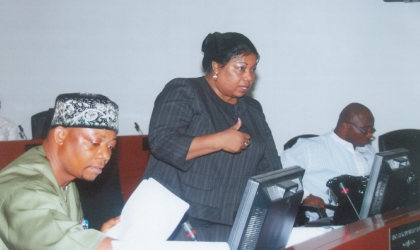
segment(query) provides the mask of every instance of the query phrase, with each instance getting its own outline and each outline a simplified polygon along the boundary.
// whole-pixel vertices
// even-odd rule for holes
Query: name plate
[[[398,226],[399,227],[390,228],[390,250],[416,250],[420,249],[420,220],[415,221]]]

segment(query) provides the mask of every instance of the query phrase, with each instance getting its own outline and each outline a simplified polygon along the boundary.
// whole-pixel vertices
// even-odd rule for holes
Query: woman
[[[281,168],[280,159],[260,104],[250,97],[245,95],[254,82],[259,55],[251,41],[240,33],[216,33],[207,35],[202,44],[203,57],[202,66],[207,75],[197,78],[180,78],[170,81],[156,99],[149,129],[149,140],[152,153],[143,178],[154,178],[178,196],[189,203],[188,219],[193,229],[197,230],[196,239],[203,241],[227,241],[241,199],[248,179],[251,176]],[[187,240],[185,231],[181,231],[176,240]]]

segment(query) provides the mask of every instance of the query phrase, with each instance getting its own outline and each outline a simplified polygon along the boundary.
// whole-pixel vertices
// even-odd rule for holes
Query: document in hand
[[[189,205],[171,192],[155,180],[151,178],[147,180],[143,180],[130,197],[123,208],[121,215],[121,222],[108,231],[107,235],[112,238],[117,239],[121,241],[132,235],[142,241],[166,241],[178,224],[189,207]]]
[[[220,249],[229,250],[227,243],[221,242],[209,243],[211,242],[186,242],[166,241],[175,229],[178,224],[189,207],[187,203],[172,193],[152,177],[147,180],[143,180],[127,201],[121,213],[121,222],[107,232],[107,236],[116,239],[112,244],[114,250],[119,249],[163,249],[193,249]]]

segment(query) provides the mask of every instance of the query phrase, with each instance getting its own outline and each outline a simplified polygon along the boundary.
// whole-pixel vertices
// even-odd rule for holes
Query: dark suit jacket
[[[248,179],[251,176],[281,168],[281,164],[276,147],[259,102],[247,96],[238,99],[237,104],[233,105],[223,101],[216,95],[203,76],[199,78],[175,79],[167,84],[156,100],[149,128],[149,140],[152,154],[143,178],[152,177],[190,204],[189,215],[196,218],[218,223],[232,225]],[[221,151],[187,161],[185,159],[191,143],[194,137],[222,131],[236,124],[238,116],[243,121],[240,131],[249,133],[251,137],[251,144],[247,149],[237,154],[233,154]]]

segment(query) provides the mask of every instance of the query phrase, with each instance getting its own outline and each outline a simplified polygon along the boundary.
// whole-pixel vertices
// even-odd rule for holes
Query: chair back
[[[103,224],[110,219],[120,215],[124,206],[124,201],[121,187],[119,171],[118,155],[114,151],[109,161],[103,169],[102,173],[93,181],[89,181],[78,179],[74,181],[78,189],[82,208],[84,216],[89,222],[89,228],[100,230]]]
[[[309,138],[318,136],[319,135],[311,134],[302,134],[304,135],[299,135],[292,138],[284,144],[284,150],[291,148],[297,141],[300,138]]]
[[[47,137],[49,129],[50,129],[51,123],[54,114],[54,110],[55,109],[51,108],[46,111],[43,111],[36,114],[31,117],[32,138],[35,139],[44,139]]]
[[[391,131],[382,135],[378,136],[378,144],[380,152],[394,149],[403,148],[409,150],[408,157],[412,165],[416,166],[420,169],[420,129],[401,129],[399,130]]]

